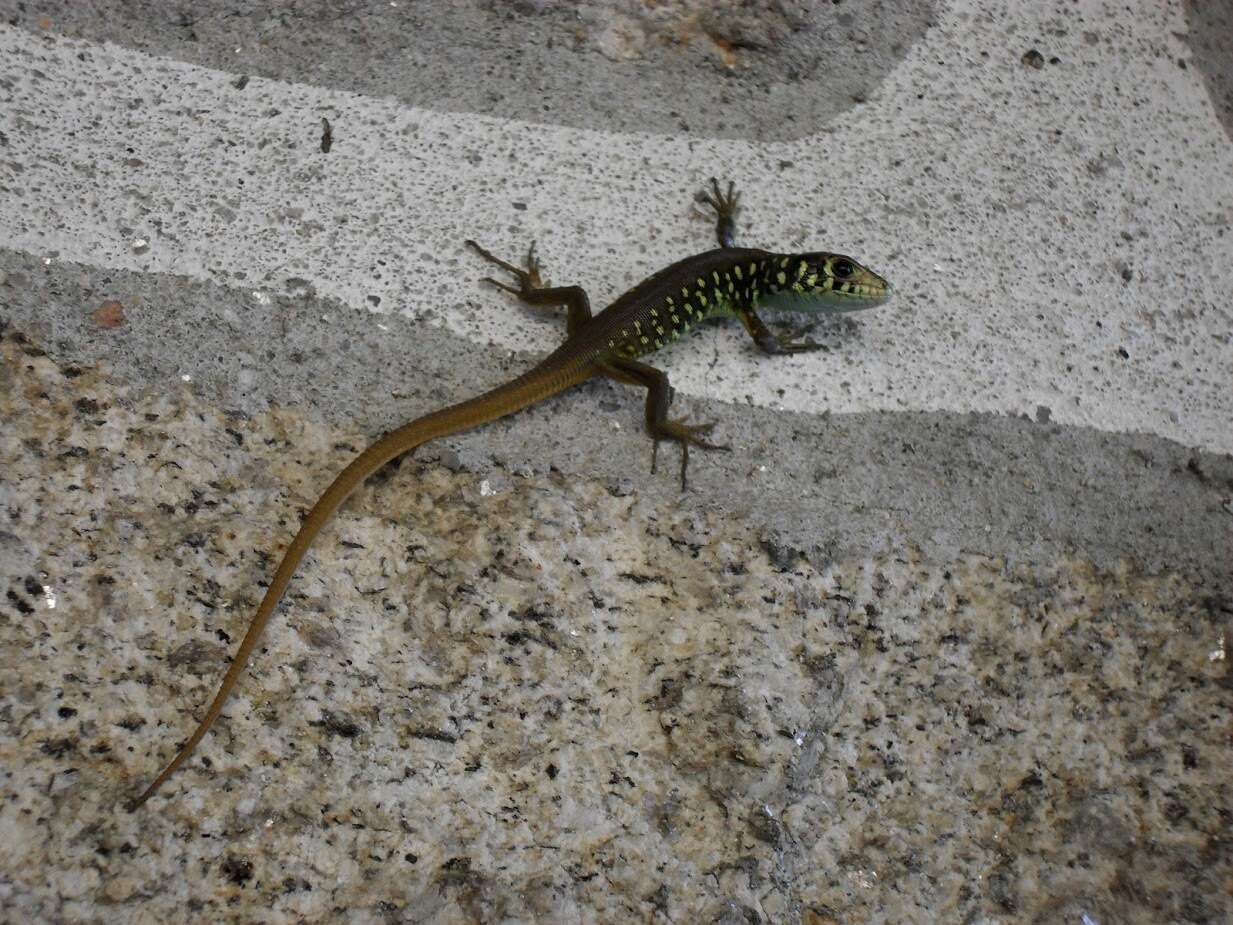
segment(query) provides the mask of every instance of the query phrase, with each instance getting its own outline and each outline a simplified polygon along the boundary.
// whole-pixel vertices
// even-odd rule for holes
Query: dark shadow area
[[[558,3],[467,0],[391,3],[386,0],[295,0],[279,3],[166,0],[48,0],[36,4],[0,0],[0,20],[30,31],[100,41],[226,71],[391,97],[413,106],[584,128],[780,141],[806,136],[871,95],[931,24],[933,3],[900,4],[883,0],[803,0],[789,4],[766,0],[666,0],[655,4],[610,0]]]

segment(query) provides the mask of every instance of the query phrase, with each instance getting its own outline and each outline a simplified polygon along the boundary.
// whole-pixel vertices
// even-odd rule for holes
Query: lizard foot
[[[728,181],[726,194],[721,190],[719,183],[713,176],[710,180],[711,187],[710,191],[703,191],[698,194],[697,201],[709,205],[714,208],[719,219],[731,221],[736,217],[739,207],[740,193],[736,190],[732,181]]]
[[[464,243],[473,249],[482,257],[505,270],[515,277],[518,284],[517,288],[489,277],[483,279],[482,281],[517,296],[524,296],[545,288],[540,272],[541,266],[535,252],[536,244],[532,241],[525,258],[525,269],[520,268],[497,257],[474,241],[467,239]]]
[[[682,453],[680,473],[682,491],[687,491],[687,472],[689,456],[689,449],[691,445],[708,450],[730,451],[732,446],[716,444],[703,438],[704,434],[708,434],[714,429],[714,423],[710,422],[694,425],[689,425],[682,421],[670,421],[662,421],[653,435],[653,443],[651,473],[655,473],[657,465],[658,445],[661,440],[671,440],[680,444]]]

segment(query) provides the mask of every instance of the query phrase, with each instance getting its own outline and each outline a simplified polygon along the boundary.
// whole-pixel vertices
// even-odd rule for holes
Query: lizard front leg
[[[526,269],[522,269],[498,258],[474,241],[469,239],[463,242],[485,259],[513,275],[518,283],[516,288],[487,276],[482,281],[516,296],[525,303],[541,308],[565,306],[567,311],[567,335],[572,335],[592,318],[589,300],[584,290],[578,286],[549,287],[544,284],[540,272],[541,266],[535,254],[535,242],[530,245],[525,259]]]
[[[711,206],[716,211],[716,236],[721,247],[735,247],[735,218],[739,208],[740,193],[735,190],[733,181],[728,182],[726,194],[721,192],[718,181],[713,176],[710,181],[711,190],[699,193],[695,200]]]
[[[823,345],[810,342],[795,342],[770,330],[752,308],[738,305],[733,310],[740,319],[748,333],[760,349],[765,353],[772,355],[790,354],[808,352],[824,349]]]

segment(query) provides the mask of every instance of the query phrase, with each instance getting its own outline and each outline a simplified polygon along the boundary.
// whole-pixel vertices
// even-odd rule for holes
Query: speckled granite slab
[[[3,334],[0,379],[0,903],[6,921],[703,922],[1219,922],[1233,915],[1233,810],[1229,588],[1124,567],[1100,572],[1073,558],[1012,568],[975,554],[935,563],[908,549],[861,561],[803,562],[738,523],[583,481],[462,472],[405,460],[359,493],[309,556],[238,695],[188,768],[137,815],[120,807],[171,755],[209,699],[277,556],[305,508],[363,440],[288,410],[228,419],[178,385],[156,396],[111,386],[104,369],[61,368],[12,328]]]

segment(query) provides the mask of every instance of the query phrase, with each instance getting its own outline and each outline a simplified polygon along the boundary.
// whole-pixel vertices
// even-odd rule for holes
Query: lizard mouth
[[[770,294],[759,302],[767,307],[776,310],[824,313],[837,313],[852,312],[874,307],[887,301],[890,296],[890,286],[878,288],[861,284],[855,291],[850,283],[847,289],[815,290],[801,291],[785,290]]]
[[[875,300],[878,305],[889,299],[892,293],[892,287],[886,280],[871,271],[863,270],[852,279],[838,283],[835,287],[835,291],[840,294],[859,298]]]
[[[874,300],[880,303],[885,301],[891,296],[891,289],[890,285],[874,286],[863,284],[845,284],[833,292],[841,298],[852,298],[864,300]]]
[[[870,271],[864,271],[852,279],[836,283],[828,293],[830,305],[825,308],[833,311],[854,310],[873,307],[883,304],[890,299],[893,290],[888,282]]]

